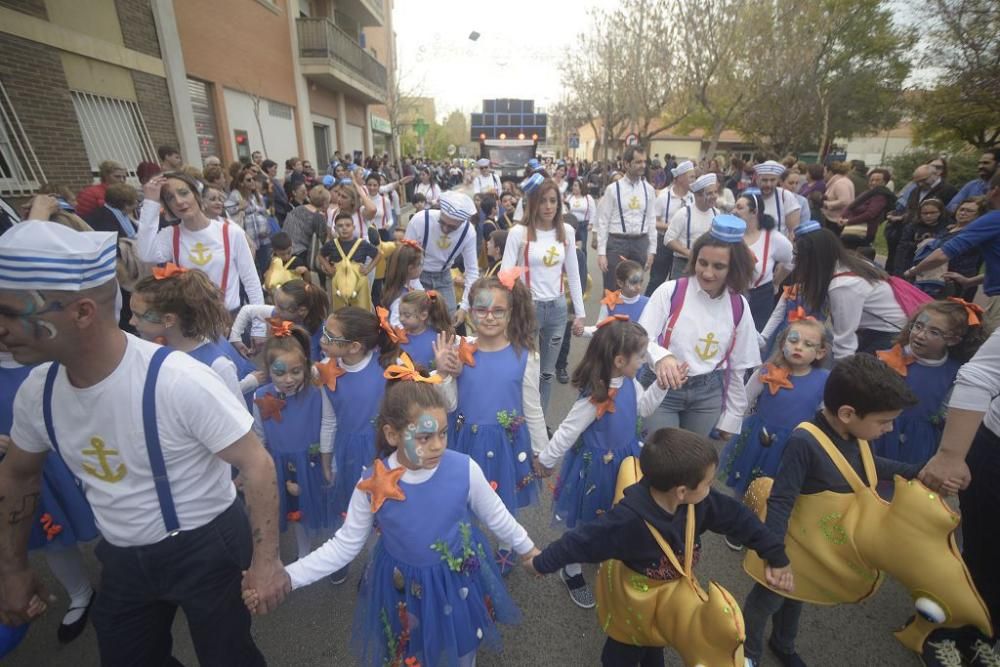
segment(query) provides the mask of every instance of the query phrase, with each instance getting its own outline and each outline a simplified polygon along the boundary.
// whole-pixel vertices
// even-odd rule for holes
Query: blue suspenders
[[[782,225],[781,208],[781,202],[782,188],[776,186],[774,196],[775,196],[775,200],[777,216],[777,231],[781,232]]]
[[[468,233],[471,223],[466,221],[465,225],[461,234],[457,242],[442,267],[441,272],[446,271],[450,268],[452,261],[462,244]],[[423,238],[423,246],[425,254],[429,238],[429,210],[425,210],[425,222]]]
[[[691,247],[691,229],[692,213],[690,204],[685,206],[687,213],[687,231],[686,235],[687,241],[687,247],[690,251]],[[712,210],[713,216],[717,215],[716,209],[713,206]]]
[[[617,201],[620,214],[622,230],[623,235],[627,233],[625,224],[623,208],[621,200],[620,185],[620,180],[615,182]],[[644,194],[644,206],[640,234],[644,233],[644,229],[647,209],[648,209],[648,192],[645,188],[645,182],[640,179]]]
[[[142,396],[143,426],[148,454],[155,487],[166,531],[171,534],[179,531],[179,523],[171,493],[169,481],[160,443],[156,419],[155,390],[158,375],[163,362],[171,350],[163,346],[154,353],[148,368]],[[59,364],[54,362],[48,370],[45,380],[43,394],[43,418],[48,437],[57,454],[61,455],[55,433],[52,412],[52,399],[54,383],[58,374]]]

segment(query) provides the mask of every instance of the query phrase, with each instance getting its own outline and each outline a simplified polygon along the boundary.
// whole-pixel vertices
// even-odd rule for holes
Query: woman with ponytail
[[[763,196],[757,188],[748,188],[737,200],[733,212],[746,223],[746,231],[744,241],[753,254],[755,262],[752,280],[746,295],[757,332],[761,331],[767,323],[775,302],[774,282],[780,264],[786,273],[793,268],[793,250],[791,242],[782,234],[775,231],[776,222],[773,217],[765,212]]]

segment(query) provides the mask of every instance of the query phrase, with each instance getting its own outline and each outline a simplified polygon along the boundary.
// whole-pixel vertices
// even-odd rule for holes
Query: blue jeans
[[[565,333],[568,316],[568,308],[564,298],[557,298],[552,300],[534,302],[539,336],[540,370],[540,394],[542,407],[544,413],[549,402],[556,363]]]
[[[706,437],[712,432],[721,414],[723,405],[723,371],[714,371],[710,373],[691,377],[679,390],[670,390],[652,415],[646,420],[644,431],[649,434],[666,427],[681,428]]]
[[[766,588],[759,583],[755,583],[742,608],[746,629],[746,638],[744,648],[745,656],[759,663],[764,649],[764,633],[768,618],[772,618],[772,639],[777,649],[786,654],[795,653],[795,644],[803,603],[780,595]]]
[[[457,306],[453,280],[450,269],[442,271],[423,271],[419,278],[422,285],[425,290],[436,290],[444,300],[447,306],[450,315],[454,316]]]

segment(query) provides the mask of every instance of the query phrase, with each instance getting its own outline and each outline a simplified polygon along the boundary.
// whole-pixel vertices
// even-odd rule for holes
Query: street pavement
[[[574,606],[557,574],[539,580],[518,569],[507,578],[508,589],[524,615],[519,625],[503,628],[503,653],[482,652],[478,660],[479,667],[577,666],[598,665],[604,639],[595,612]],[[348,646],[352,635],[352,615],[359,577],[369,552],[367,548],[352,565],[349,577],[345,584],[336,587],[325,580],[291,594],[277,612],[254,620],[253,630],[257,643],[271,666],[356,665]],[[921,665],[919,659],[900,645],[891,634],[914,612],[906,591],[891,579],[870,599],[862,604],[834,607],[806,606],[801,621],[798,649],[805,662],[816,667]],[[36,621],[21,646],[2,663],[10,667],[80,667],[99,664],[95,633],[90,625],[74,643],[62,647],[56,640],[56,629],[66,606],[66,595],[48,572],[41,554],[32,554],[32,564],[58,598],[44,617]],[[742,555],[729,550],[720,536],[704,534],[702,556],[696,571],[703,586],[715,579],[742,602],[752,583],[741,567]],[[562,533],[551,526],[551,493],[545,493],[541,505],[522,511],[520,519],[540,549]],[[568,385],[555,385],[549,410],[549,425],[556,429],[577,396]],[[179,612],[174,626],[175,656],[186,665],[198,665],[183,615]],[[589,266],[595,284],[587,303],[590,324],[597,316],[601,282],[594,251],[589,252]],[[580,360],[586,348],[586,340],[574,339],[570,358],[571,368]],[[89,546],[84,548],[90,572],[96,582],[100,568]],[[282,553],[286,563],[294,558],[294,539],[282,539]],[[679,656],[667,650],[667,665],[682,666]],[[596,566],[583,567],[589,582],[593,582]],[[765,665],[778,664],[773,656],[765,653]]]

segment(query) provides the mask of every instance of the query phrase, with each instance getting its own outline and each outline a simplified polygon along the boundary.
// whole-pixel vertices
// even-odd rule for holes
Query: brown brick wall
[[[48,181],[63,184],[77,191],[92,182],[89,164],[58,52],[45,46],[5,34],[0,33],[0,75],[9,97]]]
[[[115,0],[116,9],[125,46],[134,50],[157,58],[161,58],[155,23],[150,0]]]
[[[154,149],[161,145],[170,145],[179,148],[166,80],[156,76],[136,71],[131,71],[138,103],[153,143]],[[134,169],[137,165],[128,165],[130,169]]]
[[[44,0],[0,0],[0,6],[7,7],[19,12],[24,13],[47,21],[47,12],[45,7]]]

